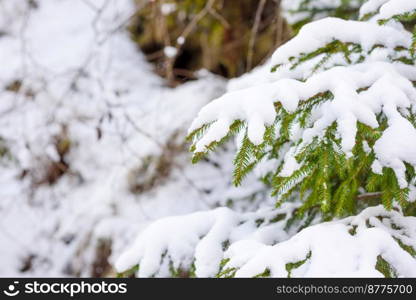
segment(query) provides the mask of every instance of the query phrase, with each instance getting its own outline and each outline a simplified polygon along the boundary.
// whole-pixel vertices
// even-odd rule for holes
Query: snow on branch
[[[189,215],[165,218],[155,222],[145,229],[138,237],[133,246],[120,257],[116,264],[116,269],[120,272],[124,272],[139,265],[136,275],[140,277],[161,276],[172,276],[172,272],[183,271],[190,271],[194,268],[195,275],[199,277],[213,277],[219,272],[224,250],[231,243],[244,237],[254,239],[266,244],[287,239],[289,234],[283,230],[285,223],[291,216],[297,205],[293,204],[288,204],[279,209],[262,209],[254,213],[237,213],[227,208],[219,208],[214,210],[194,213]]]
[[[364,19],[366,18],[370,18],[374,20],[385,20],[393,18],[399,16],[409,14],[416,14],[416,2],[407,0],[370,0],[363,5],[360,10],[360,17]]]
[[[213,142],[219,141],[227,135],[230,125],[236,120],[246,121],[248,137],[255,146],[261,144],[266,127],[273,124],[277,116],[275,106],[277,102],[281,103],[284,109],[290,112],[296,111],[300,101],[307,101],[315,96],[329,91],[333,95],[333,99],[324,103],[315,110],[315,119],[311,127],[304,130],[302,135],[303,145],[311,142],[313,138],[323,134],[325,129],[335,122],[338,124],[338,132],[342,140],[342,149],[346,154],[350,154],[355,144],[356,126],[357,121],[374,128],[378,128],[377,114],[382,113],[390,120],[390,124],[395,126],[389,129],[399,135],[402,130],[412,135],[416,134],[416,129],[409,129],[409,121],[399,114],[400,109],[409,108],[415,104],[416,98],[416,92],[411,82],[416,79],[416,70],[409,66],[380,63],[363,64],[347,67],[336,67],[311,77],[305,82],[289,79],[285,79],[275,82],[233,92],[223,96],[204,107],[192,125],[190,131],[196,130],[205,124],[212,124],[203,137],[196,143],[195,152],[202,152]],[[398,157],[416,165],[415,155],[404,155],[396,153]],[[403,139],[409,149],[416,149],[414,142],[410,139]],[[378,147],[378,152],[383,156],[384,151],[391,151],[385,147]],[[384,159],[386,165],[390,164],[387,160],[395,158]],[[361,88],[366,90],[358,93]],[[402,152],[407,152],[405,147]],[[382,145],[382,141],[377,145]]]
[[[156,222],[140,233],[134,245],[119,258],[115,267],[121,273],[133,268],[139,277],[160,276],[174,276],[178,270],[193,270],[193,276],[202,277],[253,277],[328,276],[415,276],[416,264],[416,217],[403,217],[398,211],[387,211],[381,206],[368,208],[356,216],[336,221],[311,226],[295,234],[297,229],[286,232],[284,228],[296,206],[291,204],[278,210],[264,209],[256,213],[239,214],[225,208],[183,216],[166,218]]]
[[[339,18],[326,18],[303,26],[298,35],[289,42],[277,49],[273,55],[272,59],[273,65],[280,65],[289,63],[292,59],[315,51],[335,41],[339,41],[343,43],[350,43],[360,45],[364,51],[369,52],[376,45],[382,45],[390,49],[398,47],[410,48],[411,44],[411,34],[405,31],[385,26],[381,26],[371,23],[338,19]]]
[[[274,277],[375,277],[387,276],[412,277],[416,276],[416,217],[404,217],[397,211],[387,211],[381,206],[366,209],[358,215],[337,221],[315,225],[305,229],[290,239],[272,246],[265,245],[256,241],[242,240],[231,245],[224,255],[227,260],[224,269],[233,270],[236,277],[253,277],[259,274]]]
[[[370,22],[349,21],[333,18],[327,18],[304,26],[299,35],[275,51],[271,64],[278,66],[275,77],[268,82],[255,85],[249,88],[230,92],[215,100],[202,109],[190,127],[191,150],[195,153],[196,160],[230,136],[239,132],[246,136],[236,158],[237,166],[237,185],[246,173],[277,144],[290,146],[278,154],[284,163],[277,168],[277,177],[297,177],[289,179],[293,184],[283,185],[277,189],[277,195],[282,190],[289,191],[313,173],[311,166],[316,164],[317,155],[312,155],[317,147],[335,153],[334,158],[342,160],[358,157],[360,153],[371,161],[373,173],[384,175],[386,169],[392,169],[397,180],[397,185],[392,181],[389,189],[394,190],[384,203],[390,203],[398,192],[406,194],[411,180],[408,172],[416,167],[416,134],[415,123],[416,91],[413,84],[416,80],[416,72],[412,47],[412,34],[401,26],[382,25]],[[343,57],[344,61],[334,59],[321,70],[317,70],[334,52]],[[318,175],[324,177],[321,187],[327,191],[331,176],[327,173]],[[331,164],[327,159],[321,164],[330,168]],[[358,176],[350,168],[350,176]],[[276,132],[282,138],[277,142]],[[308,68],[312,70],[305,79]],[[387,185],[380,182],[387,191]],[[350,61],[349,55],[356,57]],[[323,204],[329,201],[320,199]],[[354,183],[352,190],[357,190]],[[312,185],[312,189],[319,187]]]

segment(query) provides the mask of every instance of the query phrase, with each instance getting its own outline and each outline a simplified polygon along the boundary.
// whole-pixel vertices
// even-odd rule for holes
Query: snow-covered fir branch
[[[180,273],[189,276],[232,277],[353,276],[381,276],[390,277],[415,276],[415,219],[414,215],[416,151],[416,76],[413,27],[408,25],[416,21],[416,7],[414,1],[396,0],[369,0],[360,8],[361,1],[347,1],[355,11],[347,20],[331,17],[305,24],[294,38],[276,50],[268,65],[269,74],[262,68],[229,85],[229,92],[203,107],[189,129],[189,138],[196,163],[234,136],[238,148],[234,160],[234,184],[244,186],[243,178],[252,172],[261,174],[261,179],[271,190],[276,207],[269,207],[270,212],[278,213],[294,204],[296,208],[284,214],[276,224],[279,228],[259,237],[256,233],[268,228],[270,221],[253,222],[258,216],[234,213],[227,208],[163,220],[150,226],[138,236],[135,244],[121,256],[116,265],[119,272],[130,272],[139,276],[176,276]],[[335,16],[329,9],[340,4],[335,1],[285,1],[286,14],[293,17],[291,24],[315,18],[317,10],[324,16]],[[179,243],[172,235],[184,232],[185,224],[193,224]],[[249,227],[246,217],[252,219]]]

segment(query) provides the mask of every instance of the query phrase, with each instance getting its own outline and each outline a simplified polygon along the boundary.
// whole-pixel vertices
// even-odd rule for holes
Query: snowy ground
[[[232,151],[225,151],[195,166],[189,163],[190,156],[183,145],[187,127],[202,106],[225,91],[227,82],[206,72],[201,72],[200,79],[175,89],[166,88],[163,81],[154,74],[141,53],[130,40],[124,28],[134,10],[130,0],[85,1],[79,0],[0,1],[0,140],[10,153],[0,160],[0,276],[89,276],[103,272],[101,259],[110,253],[103,246],[110,245],[111,251],[110,262],[114,260],[138,232],[151,221],[167,215],[177,215],[224,205],[234,199],[252,198],[262,187],[256,181],[239,189],[230,187]],[[160,157],[169,159],[167,170],[162,179],[145,187],[143,191],[132,193],[129,188],[135,183],[147,183],[158,172],[157,167]],[[55,180],[47,171],[54,166],[60,166],[59,146],[69,142],[69,150],[63,157],[69,169]]]

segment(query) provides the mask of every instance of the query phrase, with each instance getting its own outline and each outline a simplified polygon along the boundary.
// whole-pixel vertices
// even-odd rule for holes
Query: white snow
[[[279,176],[286,177],[288,177],[292,175],[293,173],[294,172],[300,168],[301,166],[296,160],[294,156],[295,156],[296,147],[292,147],[285,155],[283,167],[279,174]]]
[[[296,57],[301,55],[310,53],[320,48],[333,41],[338,40],[345,43],[352,43],[361,45],[365,51],[371,50],[373,46],[380,44],[390,48],[394,48],[398,46],[409,48],[411,44],[411,34],[406,31],[401,31],[391,27],[377,25],[372,23],[355,21],[350,21],[334,18],[326,18],[308,24],[302,27],[298,35],[284,45],[278,48],[273,55],[272,60],[272,65],[277,65],[289,63],[291,57]]]
[[[395,172],[400,186],[402,188],[408,187],[408,183],[405,176],[406,168],[403,162],[407,162],[416,167],[416,130],[411,123],[397,113],[397,117],[390,120],[389,122],[389,126],[385,131],[380,139],[376,143],[374,146],[374,150],[378,159],[379,163],[383,166],[392,168]]]
[[[373,128],[378,127],[377,115],[387,103],[395,108],[408,108],[416,100],[416,92],[413,88],[411,82],[400,74],[404,68],[396,69],[394,65],[379,62],[346,67],[336,67],[313,76],[303,82],[290,79],[282,79],[272,83],[261,84],[256,86],[231,92],[210,103],[202,109],[190,128],[190,132],[206,124],[214,122],[201,140],[197,142],[195,152],[205,152],[205,147],[214,141],[219,141],[228,133],[228,129],[234,120],[242,120],[247,122],[249,139],[256,145],[263,142],[264,126],[272,125],[276,117],[274,102],[281,102],[286,111],[295,111],[299,102],[329,90],[334,95],[334,99],[319,106],[315,114],[319,116],[311,128],[304,130],[302,137],[303,143],[307,144],[315,137],[321,135],[327,127],[334,122],[338,123],[338,131],[342,139],[342,150],[349,155],[355,143],[356,127],[356,122],[359,121]],[[359,94],[355,91],[371,86],[368,92]],[[414,76],[414,72],[405,75]]]
[[[185,37],[181,36],[179,37],[178,37],[177,41],[178,45],[183,45],[184,44],[186,40]]]
[[[391,17],[409,12],[414,12],[416,9],[416,5],[415,1],[403,0],[396,0],[394,1],[390,1],[386,3],[381,6],[379,14],[379,18],[384,19],[391,18]]]
[[[176,47],[170,46],[168,46],[164,48],[164,53],[166,56],[166,57],[170,58],[174,58],[177,54],[178,53],[178,49]]]
[[[176,4],[174,3],[162,3],[161,7],[161,11],[163,15],[167,15],[171,14],[176,11]]]
[[[414,1],[404,0],[370,0],[363,5],[360,10],[360,15],[361,17],[367,14],[372,13],[376,13],[375,20],[383,19],[388,19],[397,15],[406,14],[404,13],[414,12],[416,9],[416,4]]]
[[[287,277],[286,264],[299,262],[310,256],[303,265],[293,271],[292,277],[382,277],[381,273],[375,269],[378,255],[381,255],[391,266],[400,277],[412,277],[416,275],[416,260],[397,243],[396,239],[400,240],[411,247],[415,247],[416,227],[416,217],[404,217],[396,211],[387,212],[380,206],[367,209],[357,216],[338,221],[315,225],[305,229],[287,241],[279,243],[273,246],[263,245],[256,241],[244,240],[233,243],[223,256],[230,259],[225,267],[232,268],[237,268],[236,277],[252,277],[262,273],[268,268],[271,277]],[[356,234],[352,235],[351,231],[355,227]],[[395,225],[400,229],[395,229],[391,225]],[[383,221],[378,220],[380,215]],[[367,221],[370,227],[366,226]]]
[[[390,1],[391,0],[369,0],[363,4],[360,9],[360,17],[362,17],[368,14],[377,12],[378,9],[384,4]]]
[[[255,213],[237,213],[227,208],[219,208],[215,210],[199,212],[185,216],[165,218],[155,222],[145,229],[137,238],[132,247],[122,254],[116,263],[116,268],[120,273],[140,264],[137,275],[141,277],[158,276],[169,276],[169,269],[164,266],[169,264],[161,264],[161,260],[165,259],[171,262],[175,269],[181,268],[185,270],[189,269],[194,261],[197,277],[213,277],[218,273],[220,263],[223,258],[223,242],[232,242],[247,236],[262,243],[268,243],[278,240],[286,240],[289,234],[282,230],[285,222],[297,206],[292,204],[285,204],[281,209],[265,208]],[[266,222],[279,214],[286,214],[285,218],[276,224]],[[265,218],[264,226],[259,229],[256,228],[254,221],[260,218]]]
[[[397,243],[396,239],[411,247],[416,247],[416,217],[403,217],[399,212],[393,211],[388,212],[381,206],[366,209],[357,216],[331,222],[311,226],[292,236],[284,231],[282,225],[287,218],[274,224],[270,223],[258,228],[249,221],[257,217],[281,213],[290,213],[294,207],[287,206],[278,210],[268,209],[254,215],[236,214],[224,208],[213,211],[195,213],[184,217],[172,217],[155,222],[139,235],[134,245],[120,257],[116,265],[118,271],[126,271],[139,263],[138,276],[169,276],[169,271],[166,267],[167,263],[161,263],[162,258],[170,261],[177,268],[189,268],[195,256],[195,268],[197,277],[213,277],[219,272],[219,262],[225,258],[229,259],[224,269],[237,269],[236,277],[253,277],[269,269],[272,277],[288,277],[286,264],[299,262],[310,256],[302,267],[293,270],[292,277],[379,277],[383,275],[376,269],[377,256],[381,255],[391,266],[399,276],[416,276],[416,260]],[[227,240],[232,244],[224,253],[221,245]]]

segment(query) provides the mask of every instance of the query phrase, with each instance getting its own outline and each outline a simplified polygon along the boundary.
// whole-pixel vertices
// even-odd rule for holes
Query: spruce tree
[[[237,213],[226,208],[158,221],[140,235],[134,246],[119,259],[117,266],[118,271],[134,270],[138,276],[165,276],[183,274],[205,277],[210,276],[226,277],[241,276],[324,276],[336,274],[343,276],[383,275],[387,276],[415,276],[416,256],[415,206],[416,126],[416,95],[415,40],[416,2],[407,0],[370,0],[361,6],[358,21],[330,17],[315,21],[302,27],[296,37],[276,50],[272,58],[273,76],[248,88],[230,92],[215,100],[202,109],[190,128],[189,140],[192,144],[193,161],[197,162],[233,137],[237,137],[237,151],[235,156],[233,180],[235,185],[243,185],[245,177],[260,165],[267,165],[269,170],[261,179],[272,191],[276,207],[264,208],[256,212]],[[337,259],[350,259],[360,267],[354,274]],[[352,260],[362,249],[365,260],[358,262]],[[332,220],[339,217],[349,218],[311,226],[323,220]],[[333,268],[327,266],[323,256],[333,264]],[[193,229],[187,229],[190,223],[195,225]],[[348,243],[348,252],[342,245]],[[310,5],[314,1],[302,1]]]
[[[194,162],[198,160],[228,137],[240,133],[243,137],[235,158],[234,184],[240,185],[244,177],[261,161],[283,158],[278,166],[264,177],[264,181],[271,186],[278,205],[296,192],[304,202],[303,211],[318,205],[323,212],[332,215],[352,214],[356,212],[357,197],[372,193],[371,198],[377,198],[386,208],[391,209],[396,199],[404,209],[408,206],[409,190],[414,184],[416,156],[410,153],[415,145],[415,120],[414,59],[412,33],[407,31],[401,22],[411,22],[414,17],[411,11],[400,11],[399,14],[366,12],[362,17],[367,18],[370,13],[375,15],[368,21],[346,21],[334,18],[328,18],[306,25],[294,39],[277,50],[272,58],[276,81],[225,95],[203,109],[193,124],[189,138],[193,142]],[[398,139],[402,145],[396,149],[391,145]]]

